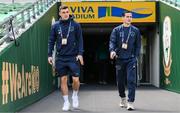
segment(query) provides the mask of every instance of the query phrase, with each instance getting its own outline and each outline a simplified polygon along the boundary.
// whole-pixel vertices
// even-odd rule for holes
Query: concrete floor
[[[104,85],[106,86],[98,85],[82,85],[80,91],[79,96],[80,94],[80,108],[79,110],[75,110],[71,109],[71,111],[65,113],[77,112],[78,113],[130,113],[128,112],[135,113],[180,113],[180,94],[175,93],[161,89],[156,88],[151,86],[147,86],[139,87],[137,88],[135,106],[136,110],[132,111],[128,111],[124,108],[121,108],[118,106],[120,98],[119,98],[117,90],[115,85]],[[60,91],[56,90],[56,91],[34,104],[18,112],[18,113],[22,113],[26,112],[31,113],[41,112],[50,113],[59,113],[64,112],[61,110],[63,102],[61,95],[60,97]],[[69,96],[70,102],[71,100],[71,96]]]

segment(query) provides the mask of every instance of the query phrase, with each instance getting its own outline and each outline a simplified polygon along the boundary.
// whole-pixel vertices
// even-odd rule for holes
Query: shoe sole
[[[63,112],[67,112],[71,110],[69,109],[67,110],[62,110]]]
[[[72,106],[73,109],[79,109],[79,106],[77,107]]]
[[[127,108],[127,106],[123,105],[118,105],[122,108]]]
[[[129,108],[126,110],[131,111],[135,109]]]
[[[71,108],[76,111],[79,111],[81,109],[79,108],[73,108],[75,107]]]

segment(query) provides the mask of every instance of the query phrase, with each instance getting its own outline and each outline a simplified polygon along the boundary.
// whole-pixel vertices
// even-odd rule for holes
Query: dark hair
[[[126,13],[133,13],[130,11],[126,11],[128,10],[124,11],[122,14],[122,17],[124,17]]]
[[[69,7],[67,6],[63,5],[59,7],[59,11],[61,11],[63,9],[67,9]]]

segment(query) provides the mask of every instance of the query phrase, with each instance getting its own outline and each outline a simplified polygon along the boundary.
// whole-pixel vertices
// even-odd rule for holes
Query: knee
[[[136,82],[136,78],[135,75],[131,76],[133,75],[127,77],[127,82],[130,83],[135,83]]]
[[[63,76],[62,78],[61,76],[61,83],[66,83],[67,81],[67,76]]]
[[[73,82],[75,83],[79,83],[79,77],[73,77]]]
[[[133,83],[136,81],[136,73],[134,69],[130,71],[129,70],[127,77],[128,75],[127,80],[128,82]]]
[[[135,79],[127,79],[127,82],[130,84],[135,83]]]

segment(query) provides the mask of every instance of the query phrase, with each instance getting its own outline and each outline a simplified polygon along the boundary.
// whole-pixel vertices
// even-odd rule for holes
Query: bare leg
[[[79,106],[78,93],[80,85],[79,78],[80,77],[71,77],[73,78],[73,82],[72,87],[73,88],[72,101],[73,104],[72,104],[74,108],[78,108]]]
[[[62,76],[61,79],[61,85],[62,97],[63,95],[64,102],[62,110],[64,111],[68,111],[70,109],[70,105],[68,97],[68,91],[67,80],[67,76]]]
[[[72,87],[74,91],[78,91],[80,86],[79,77],[71,77],[73,78],[73,82]]]
[[[63,95],[68,95],[68,91],[67,80],[67,76],[63,76],[62,75],[61,80],[60,84],[61,82],[61,87],[62,95],[65,96]]]

